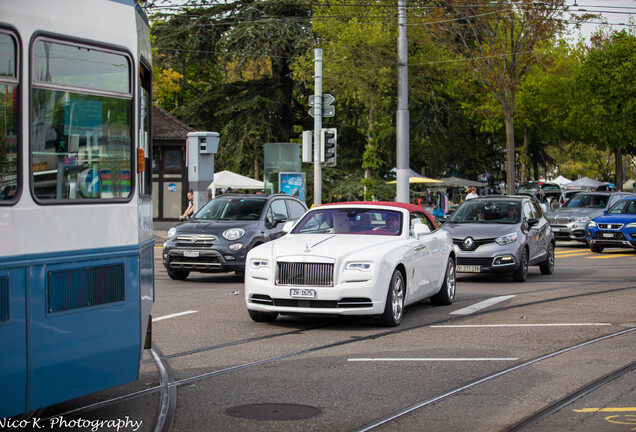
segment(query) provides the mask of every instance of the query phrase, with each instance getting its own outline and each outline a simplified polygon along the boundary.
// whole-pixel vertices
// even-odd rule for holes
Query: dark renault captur
[[[248,251],[256,246],[284,235],[283,228],[284,222],[298,220],[307,210],[307,205],[295,196],[281,194],[271,195],[245,194],[246,195],[230,194],[217,197],[209,202],[189,220],[169,230],[163,248],[163,263],[170,277],[177,280],[185,280],[191,272],[233,272],[243,275],[245,267],[245,258]]]

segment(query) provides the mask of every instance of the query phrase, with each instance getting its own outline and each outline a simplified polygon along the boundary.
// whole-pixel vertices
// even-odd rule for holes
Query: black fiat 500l
[[[169,230],[163,248],[163,263],[170,277],[177,280],[185,280],[191,272],[234,272],[238,274],[244,274],[246,254],[251,248],[284,235],[283,228],[284,222],[297,220],[308,210],[304,202],[291,195],[259,195],[255,194],[243,195],[220,195],[210,201],[189,220]]]

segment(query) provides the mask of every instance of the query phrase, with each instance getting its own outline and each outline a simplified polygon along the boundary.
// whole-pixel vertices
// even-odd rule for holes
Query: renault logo
[[[473,248],[475,242],[474,241],[471,237],[469,237],[464,240],[463,244],[466,250],[467,249],[472,249],[472,246]]]

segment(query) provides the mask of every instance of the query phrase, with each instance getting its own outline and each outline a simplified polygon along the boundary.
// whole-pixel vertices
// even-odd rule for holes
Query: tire
[[[188,276],[190,272],[188,271],[183,271],[167,270],[168,275],[171,279],[185,281]]]
[[[375,321],[377,325],[388,327],[397,327],[401,322],[404,311],[404,303],[405,289],[404,276],[400,270],[396,269],[393,273],[388,289],[387,297],[384,311],[380,318]]]
[[[524,247],[522,255],[520,264],[517,270],[514,271],[512,275],[513,280],[517,282],[523,282],[527,279],[528,271],[528,250]]]
[[[541,274],[545,275],[549,275],[553,273],[555,265],[555,256],[554,251],[555,247],[554,243],[550,243],[548,248],[546,260],[539,265]]]
[[[431,303],[435,306],[452,305],[456,291],[456,282],[455,261],[449,256],[444,281],[440,290],[438,293],[431,297]]]
[[[278,316],[278,313],[272,313],[249,310],[248,308],[248,312],[251,319],[255,322],[272,322],[276,320]]]
[[[603,246],[593,245],[595,244],[590,244],[590,250],[595,253],[602,253],[604,249],[604,247]]]

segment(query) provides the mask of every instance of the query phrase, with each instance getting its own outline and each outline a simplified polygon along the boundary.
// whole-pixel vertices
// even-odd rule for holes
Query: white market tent
[[[560,186],[565,186],[572,182],[568,179],[560,175],[558,177],[551,181],[552,182],[557,184]]]
[[[212,196],[215,196],[216,189],[225,189],[229,188],[236,189],[264,189],[264,182],[225,170],[214,174],[214,180],[208,187],[212,192]]]
[[[628,180],[623,184],[622,189],[624,191],[632,192],[633,190],[634,184],[636,181],[635,179],[632,179]]]
[[[594,189],[600,186],[607,184],[607,182],[603,182],[592,179],[588,177],[584,177],[567,184],[568,189],[569,188]]]

